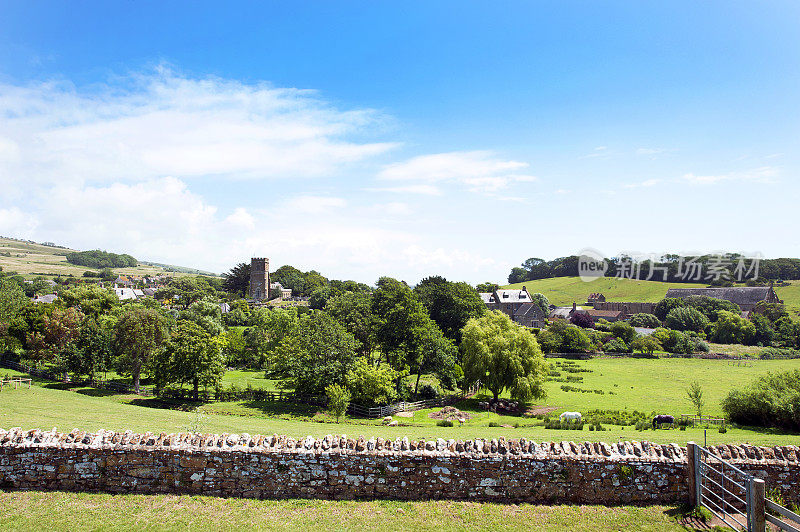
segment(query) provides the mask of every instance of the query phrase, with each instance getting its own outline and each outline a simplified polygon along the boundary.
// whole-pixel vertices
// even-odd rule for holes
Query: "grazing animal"
[[[675,420],[673,416],[669,415],[658,415],[653,418],[652,424],[654,429],[658,428],[660,425],[665,423],[674,424]]]
[[[565,412],[560,415],[560,420],[561,422],[568,421],[581,421],[582,417],[580,413],[578,412]]]

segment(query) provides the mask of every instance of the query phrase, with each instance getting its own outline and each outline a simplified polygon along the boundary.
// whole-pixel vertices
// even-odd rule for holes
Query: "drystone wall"
[[[686,449],[675,444],[662,445],[647,442],[591,443],[537,443],[523,439],[410,441],[406,438],[391,439],[332,436],[296,440],[285,436],[185,434],[141,434],[100,431],[95,433],[0,429],[0,489],[107,491],[115,493],[185,493],[258,498],[386,498],[415,500],[438,499],[465,499],[503,502],[632,504],[684,502],[687,498]],[[791,446],[770,448],[719,446],[712,450],[781,488],[790,500],[800,500],[800,449]]]

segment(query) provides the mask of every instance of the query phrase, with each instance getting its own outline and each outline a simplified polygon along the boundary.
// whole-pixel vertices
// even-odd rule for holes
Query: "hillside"
[[[552,304],[563,306],[570,305],[574,302],[580,305],[586,302],[586,298],[590,293],[597,292],[603,293],[608,301],[629,301],[656,302],[662,299],[669,288],[682,288],[705,287],[705,284],[680,283],[671,283],[602,277],[589,283],[583,281],[578,277],[558,277],[522,282],[504,286],[504,288],[519,288],[525,286],[530,293],[543,293]],[[774,287],[778,296],[785,301],[786,305],[794,309],[800,308],[800,281],[795,281],[792,285],[783,287]]]
[[[93,269],[84,266],[74,265],[67,262],[66,255],[76,251],[72,249],[7,238],[0,236],[0,266],[6,272],[15,272],[28,276],[40,275],[53,276],[57,275],[81,277],[85,271]],[[141,262],[135,267],[114,268],[114,272],[123,275],[155,275],[159,274],[180,275],[199,273],[209,274],[190,268]]]

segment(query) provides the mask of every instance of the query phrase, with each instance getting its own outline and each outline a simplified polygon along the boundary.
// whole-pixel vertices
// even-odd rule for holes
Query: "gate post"
[[[687,442],[687,465],[688,487],[688,498],[690,507],[694,508],[699,505],[697,494],[698,483],[697,478],[698,472],[696,466],[697,445],[694,441]]]
[[[766,525],[765,508],[765,482],[761,479],[754,478],[751,482],[750,496],[751,500],[747,502],[751,509],[752,520],[751,531],[763,531]]]

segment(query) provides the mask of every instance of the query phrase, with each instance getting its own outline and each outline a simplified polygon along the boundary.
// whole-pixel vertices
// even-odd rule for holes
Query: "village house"
[[[539,306],[532,302],[531,297],[524,286],[521,290],[498,289],[491,293],[478,293],[486,306],[488,310],[498,310],[509,316],[515,322],[527,327],[543,327],[546,323],[544,314]]]
[[[558,319],[569,320],[574,314],[579,312],[583,313],[587,312],[581,307],[576,305],[574,302],[572,306],[560,306],[550,305],[550,311],[548,315],[548,319],[552,321]]]
[[[702,296],[730,301],[738,305],[743,312],[750,312],[759,302],[776,303],[784,303],[779,299],[772,286],[761,287],[726,287],[704,288],[672,288],[667,290],[666,298],[685,298],[691,296]]]

